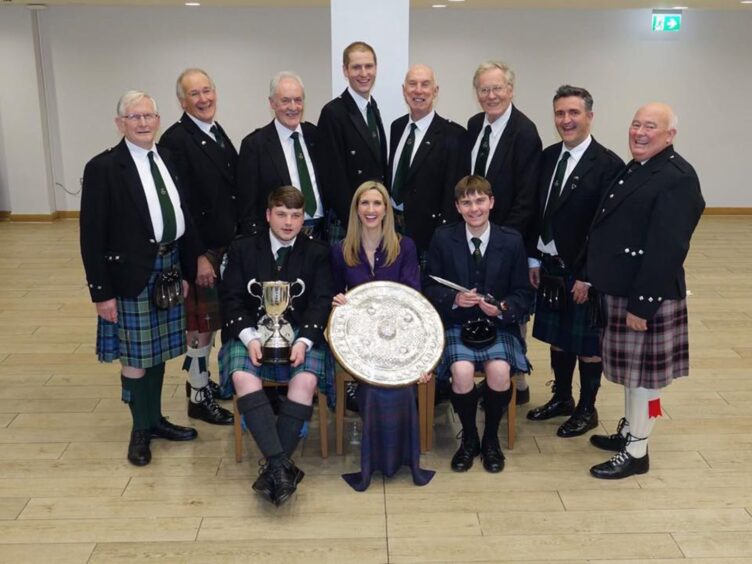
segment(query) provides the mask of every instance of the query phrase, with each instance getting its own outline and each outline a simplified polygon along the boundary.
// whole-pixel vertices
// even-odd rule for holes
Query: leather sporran
[[[588,291],[587,314],[587,322],[589,327],[594,328],[604,328],[606,325],[606,319],[605,310],[603,302],[603,296],[596,289],[591,286]]]
[[[497,332],[496,327],[490,319],[480,319],[467,321],[462,325],[460,334],[462,342],[470,348],[478,350],[486,348],[493,344],[496,340]]]
[[[552,275],[541,272],[540,279],[540,296],[549,310],[558,312],[565,309],[567,301],[567,291],[565,278],[561,276]]]
[[[180,304],[184,301],[182,289],[182,279],[180,271],[175,266],[170,269],[162,272],[158,275],[153,292],[153,302],[158,309],[167,310],[175,306]]]

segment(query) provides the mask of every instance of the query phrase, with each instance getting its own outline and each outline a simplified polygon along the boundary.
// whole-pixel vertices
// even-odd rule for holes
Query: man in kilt
[[[127,457],[132,464],[142,466],[151,462],[150,439],[157,438],[180,441],[196,439],[197,433],[194,429],[171,424],[161,413],[161,393],[166,361],[186,351],[184,309],[180,299],[188,290],[187,280],[195,279],[197,241],[173,165],[166,151],[156,146],[154,142],[160,123],[156,102],[142,91],[128,91],[119,99],[115,121],[124,138],[119,144],[88,161],[84,171],[80,217],[80,244],[88,287],[98,315],[96,352],[100,361],[121,363],[122,401],[130,406],[133,422]]]
[[[227,266],[220,286],[221,308],[224,322],[219,360],[223,381],[231,381],[237,395],[237,407],[265,460],[258,478],[252,487],[264,497],[279,506],[293,494],[304,474],[290,459],[297,446],[303,424],[311,419],[313,395],[317,387],[330,390],[334,372],[334,363],[323,336],[333,297],[333,285],[327,244],[300,234],[304,221],[304,196],[297,188],[286,186],[275,189],[269,196],[266,217],[269,228],[254,236],[236,240],[230,247]],[[253,278],[258,282],[280,280],[292,283],[299,279],[306,285],[301,296],[293,299],[285,316],[291,324],[295,334],[289,364],[263,364],[261,336],[258,330],[263,311],[258,299],[249,294],[248,285]],[[276,422],[269,399],[262,389],[263,380],[289,382],[287,397],[281,404]]]
[[[176,83],[176,93],[184,113],[178,121],[165,131],[159,143],[174,152],[183,176],[190,212],[200,237],[201,244],[197,264],[197,278],[191,281],[186,307],[188,349],[182,368],[187,371],[186,394],[188,398],[187,416],[217,425],[230,425],[234,422],[232,413],[218,405],[215,398],[230,399],[232,394],[221,390],[218,384],[209,379],[208,365],[215,332],[221,328],[218,298],[216,284],[223,254],[235,234],[238,219],[235,174],[238,156],[228,136],[215,120],[217,95],[215,84],[205,71],[197,68],[188,68],[180,74]]]
[[[581,435],[597,426],[598,416],[595,403],[602,370],[600,354],[600,329],[588,319],[588,286],[581,272],[588,229],[603,194],[624,164],[618,156],[598,143],[590,134],[593,115],[593,99],[587,89],[565,85],[557,90],[553,99],[554,122],[562,141],[543,150],[538,188],[538,216],[527,243],[530,281],[537,290],[533,336],[550,344],[550,361],[554,376],[553,397],[546,403],[529,411],[526,418],[537,422],[563,415],[571,416],[556,430],[559,437],[572,437]],[[576,408],[572,394],[573,372],[579,358],[580,395]]]
[[[437,229],[430,245],[427,272],[470,289],[466,292],[457,292],[427,277],[424,283],[425,294],[441,315],[446,331],[446,348],[436,376],[440,379],[451,378],[451,402],[462,424],[461,443],[451,461],[451,469],[460,472],[470,470],[475,457],[480,454],[486,471],[494,473],[504,470],[504,457],[498,439],[499,424],[512,396],[511,375],[517,372],[529,373],[530,366],[525,354],[525,346],[520,334],[519,321],[529,310],[534,295],[529,283],[525,248],[520,234],[513,229],[497,226],[489,221],[489,214],[495,203],[491,186],[484,177],[473,175],[461,179],[455,189],[455,205],[464,221]],[[479,395],[474,382],[475,371],[484,371],[487,382],[483,392],[485,407],[485,427],[481,442],[476,424],[476,415]]]
[[[596,478],[617,479],[649,471],[648,439],[657,417],[661,415],[660,396],[662,388],[669,385],[673,379],[687,375],[689,370],[688,326],[685,277],[683,267],[692,235],[705,206],[697,176],[692,166],[675,151],[672,143],[677,131],[677,118],[670,106],[651,102],[637,110],[629,128],[629,146],[633,159],[606,192],[591,227],[587,257],[587,273],[594,287],[603,294],[606,322],[602,340],[602,355],[606,379],[625,386],[625,414],[614,435],[593,435],[590,442],[598,448],[617,452],[610,460],[592,467],[589,472]]]

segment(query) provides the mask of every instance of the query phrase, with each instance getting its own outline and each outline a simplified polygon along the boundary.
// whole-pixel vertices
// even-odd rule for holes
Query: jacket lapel
[[[443,128],[443,124],[437,113],[433,119],[420,144],[414,156],[408,172],[408,182],[421,166],[436,144],[437,139],[440,135]]]
[[[465,228],[465,223],[461,221],[456,226],[452,235],[453,257],[455,268],[458,276],[459,284],[469,289],[469,254]]]
[[[595,141],[592,140],[586,151],[585,151],[577,164],[570,174],[562,189],[562,191],[554,207],[554,211],[560,209],[568,199],[572,192],[576,189],[582,178],[584,178],[593,167],[596,156],[596,150]]]
[[[149,231],[154,239],[156,239],[143,186],[135,164],[123,139],[116,147],[117,155],[117,159],[123,179],[123,182],[131,197],[142,219],[147,226]]]
[[[374,144],[371,134],[363,117],[355,101],[346,89],[342,96],[348,110],[348,115],[354,126],[369,148],[374,157],[378,159],[375,142]]]
[[[499,172],[510,150],[517,127],[518,117],[518,111],[512,106],[511,114],[508,122],[505,127],[492,158],[489,166],[487,170],[487,178],[494,178]]]
[[[213,138],[203,132],[188,115],[184,113],[180,120],[190,135],[193,141],[217,168],[223,176],[230,177],[226,165],[226,159],[221,148]],[[220,125],[216,124],[223,136],[228,139]]]
[[[291,184],[291,179],[286,160],[278,133],[273,122],[266,127],[265,143],[267,152],[272,163],[283,183],[287,185]]]
[[[499,285],[499,277],[500,271],[503,265],[501,259],[504,255],[499,228],[491,223],[491,228],[489,240],[486,251],[486,271],[485,286],[486,292],[491,293],[495,287]],[[493,260],[488,259],[493,256]]]

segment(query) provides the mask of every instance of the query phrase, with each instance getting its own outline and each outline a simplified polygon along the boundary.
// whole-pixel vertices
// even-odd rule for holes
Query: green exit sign
[[[682,12],[678,10],[662,10],[654,10],[652,13],[652,21],[651,30],[657,32],[675,32],[681,29]]]

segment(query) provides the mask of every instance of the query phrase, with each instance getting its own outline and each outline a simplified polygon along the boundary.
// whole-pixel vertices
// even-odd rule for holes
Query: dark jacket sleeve
[[[514,177],[517,184],[517,195],[507,216],[503,223],[505,227],[510,227],[525,235],[530,225],[537,212],[536,203],[537,184],[542,148],[542,142],[534,124],[530,122],[527,126],[521,129],[515,138],[514,157]]]
[[[115,297],[115,292],[112,286],[105,260],[109,203],[109,196],[108,169],[102,157],[94,157],[85,167],[83,178],[80,214],[80,240],[81,252],[88,286],[92,302],[103,302]]]
[[[223,332],[223,342],[238,337],[240,332],[246,328],[256,328],[258,321],[258,299],[253,297],[248,293],[247,286],[249,279],[245,268],[246,262],[253,260],[253,250],[250,243],[253,239],[238,239],[231,244],[228,251],[228,261],[219,287],[220,307],[224,325]]]
[[[308,301],[302,316],[298,337],[310,339],[314,344],[320,344],[324,342],[324,332],[332,306],[332,300],[334,296],[332,274],[328,248],[322,243],[311,240],[311,256],[313,271],[312,282],[308,284],[305,290],[308,294]]]
[[[509,269],[507,284],[508,292],[501,300],[507,303],[508,310],[502,314],[502,324],[519,323],[528,316],[535,293],[529,281],[527,257],[522,239],[515,234],[514,241],[509,244],[514,250],[514,260]]]
[[[320,190],[327,208],[333,209],[339,220],[346,224],[349,213],[349,197],[341,195],[350,193],[346,171],[346,164],[343,159],[346,148],[344,144],[344,133],[330,107],[326,104],[322,109],[317,125],[318,136],[317,151],[317,159],[320,164],[318,171],[321,177]]]

